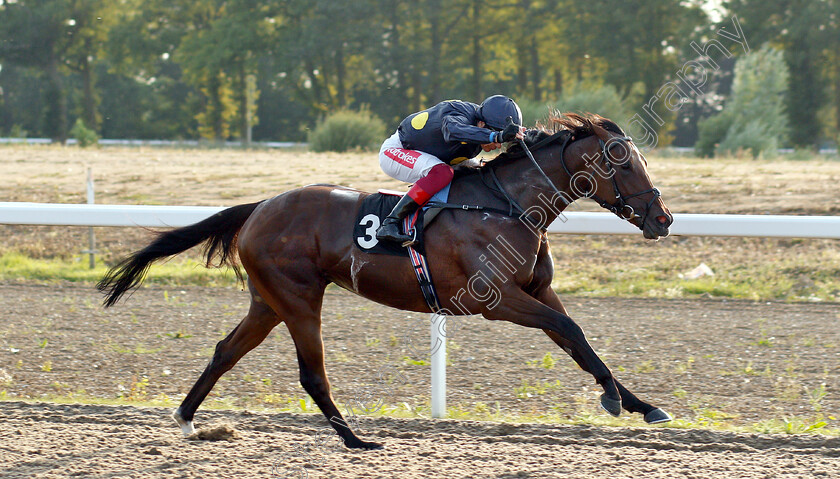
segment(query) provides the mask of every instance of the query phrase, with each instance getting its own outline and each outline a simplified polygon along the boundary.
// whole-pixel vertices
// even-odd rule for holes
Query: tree
[[[759,50],[740,58],[736,64],[731,96],[721,113],[701,122],[698,149],[706,155],[716,144],[715,151],[719,153],[731,153],[741,149],[750,150],[754,157],[765,151],[774,154],[779,145],[784,143],[789,126],[785,108],[784,93],[788,88],[789,75],[784,58],[784,53],[766,45]]]
[[[249,104],[247,77],[256,73],[256,57],[267,48],[269,35],[273,28],[272,11],[267,2],[259,0],[204,0],[200,2],[188,2],[194,15],[188,22],[192,27],[184,37],[175,52],[175,58],[183,67],[186,80],[201,91],[207,99],[203,111],[196,116],[205,135],[222,141],[230,135],[229,128],[235,122],[238,126],[239,138],[244,140],[247,135]]]
[[[800,146],[816,146],[822,136],[823,126],[820,121],[820,110],[827,106],[827,91],[831,86],[828,80],[832,74],[833,64],[830,60],[840,45],[840,31],[837,18],[840,14],[836,0],[729,0],[723,4],[732,13],[737,15],[753,44],[769,43],[785,52],[785,59],[790,75],[790,86],[786,93],[786,101],[791,122],[791,142]]]
[[[200,91],[184,79],[183,68],[175,60],[176,52],[190,26],[194,15],[180,5],[158,0],[127,0],[109,32],[106,54],[111,74],[100,80],[99,86],[110,94],[103,98],[103,110],[108,113],[108,119],[103,124],[103,134],[134,138],[195,138],[198,133],[196,116],[201,112],[203,96]]]
[[[67,69],[81,74],[83,87],[81,115],[88,127],[96,129],[97,121],[96,105],[97,101],[94,83],[94,63],[99,59],[108,29],[108,19],[113,17],[114,0],[56,0],[48,2],[29,0],[20,0],[13,3],[0,3],[0,38],[15,39],[15,48],[4,48],[0,53],[3,58],[15,64],[36,70],[47,76],[48,82],[45,94],[44,131],[52,139],[63,143],[67,137],[68,114],[67,91],[65,75]]]
[[[63,143],[67,140],[67,97],[63,79],[60,70],[66,53],[70,45],[69,39],[72,26],[69,21],[70,0],[59,0],[52,2],[21,1],[14,3],[0,3],[0,39],[15,39],[14,48],[6,48],[1,52],[3,59],[12,63],[37,70],[46,75],[48,83],[45,95],[44,130],[54,140]]]
[[[114,30],[110,55],[118,66],[119,71],[152,78],[158,62],[171,60],[178,63],[185,83],[193,88],[193,94],[198,96],[199,111],[193,113],[203,136],[224,141],[231,133],[232,126],[243,140],[247,136],[248,116],[255,117],[255,112],[249,110],[249,103],[256,99],[248,97],[248,77],[257,73],[257,58],[267,51],[276,13],[275,3],[263,0],[201,0],[193,1],[135,0],[134,9],[123,18],[122,25]]]
[[[95,65],[103,55],[103,47],[107,40],[107,34],[116,16],[116,3],[112,0],[76,0],[71,2],[71,15],[72,28],[69,33],[72,39],[66,53],[64,64],[67,68],[80,74],[83,87],[81,116],[86,126],[94,131],[98,130],[100,116],[97,110],[99,100],[95,86]]]

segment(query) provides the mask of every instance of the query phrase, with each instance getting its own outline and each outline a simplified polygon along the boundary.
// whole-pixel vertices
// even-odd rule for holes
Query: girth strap
[[[437,292],[432,281],[430,271],[424,254],[420,253],[413,245],[406,246],[410,260],[412,264],[425,302],[433,312],[437,313],[442,309]],[[413,214],[403,219],[403,227],[405,232],[412,235],[416,238],[418,232],[416,227],[417,219],[421,213],[419,210]]]
[[[409,255],[425,302],[434,313],[439,313],[442,309],[436,289],[432,281],[431,276],[425,256],[421,254],[411,246],[408,246]]]

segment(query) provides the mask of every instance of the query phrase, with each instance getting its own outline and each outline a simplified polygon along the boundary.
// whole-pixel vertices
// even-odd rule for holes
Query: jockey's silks
[[[428,109],[410,115],[403,120],[398,128],[399,138],[404,148],[428,153],[449,164],[456,164],[476,156],[481,152],[481,144],[491,143],[492,130],[476,126],[481,119],[479,115],[479,105],[458,100],[450,100],[439,103]]]
[[[452,167],[445,164],[439,163],[431,169],[427,175],[416,182],[409,190],[407,194],[419,205],[422,206],[426,204],[432,196],[449,184],[453,177],[454,173]]]

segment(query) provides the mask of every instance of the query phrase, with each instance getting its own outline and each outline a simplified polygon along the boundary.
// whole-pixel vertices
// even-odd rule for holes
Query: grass
[[[784,240],[749,238],[689,238],[667,239],[658,243],[644,243],[634,238],[574,237],[554,236],[552,246],[556,267],[553,288],[561,294],[607,297],[702,298],[720,298],[754,300],[773,300],[791,302],[840,301],[840,253],[834,240]],[[702,261],[711,267],[715,275],[686,280],[683,274],[696,266]]]
[[[529,398],[537,396],[541,396],[550,391],[560,389],[562,388],[560,381],[556,380],[553,382],[537,380],[533,386],[529,384],[529,380],[522,380],[521,386],[514,389],[517,397],[521,399]]]
[[[840,301],[840,250],[823,250],[817,255],[798,254],[794,251],[782,250],[770,243],[765,249],[784,253],[778,260],[771,252],[760,258],[743,258],[736,262],[727,256],[709,262],[716,275],[692,280],[679,278],[681,272],[690,269],[697,260],[698,248],[658,247],[659,252],[642,268],[636,262],[629,262],[622,253],[631,246],[613,237],[612,244],[604,243],[603,248],[619,247],[615,255],[606,259],[595,241],[595,248],[584,252],[579,242],[553,241],[559,245],[560,254],[555,253],[558,265],[553,287],[560,294],[600,297],[716,298],[789,301]],[[89,269],[86,256],[34,258],[16,251],[0,252],[0,281],[51,283],[65,281],[92,284],[100,280],[109,269],[99,260],[94,269]],[[179,286],[236,287],[236,277],[230,269],[209,269],[194,258],[176,258],[166,262],[153,265],[146,280],[148,284]],[[761,346],[771,346],[773,337],[764,337],[759,341]],[[576,263],[564,268],[564,257],[574,257]],[[378,339],[371,339],[368,347],[378,346]],[[713,255],[713,251],[707,251],[706,256]]]
[[[0,281],[22,281],[44,283],[52,283],[63,281],[86,283],[96,283],[104,276],[109,268],[99,260],[93,270],[89,268],[86,256],[81,255],[70,257],[40,258],[35,259],[13,250],[0,254]],[[203,264],[193,259],[176,258],[167,262],[153,265],[146,279],[146,283],[164,285],[185,285],[229,287],[236,285],[236,277],[230,269],[205,268]]]
[[[132,348],[122,346],[118,344],[112,343],[109,342],[108,347],[115,352],[122,354],[154,354],[166,349],[166,346],[162,346],[157,348],[151,348],[139,343]]]
[[[526,363],[530,366],[535,367],[540,367],[549,370],[554,368],[556,364],[556,360],[552,356],[551,352],[547,352],[542,359],[529,361]]]

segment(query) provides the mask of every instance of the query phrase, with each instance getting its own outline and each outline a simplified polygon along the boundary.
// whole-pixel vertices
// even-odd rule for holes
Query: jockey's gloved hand
[[[520,132],[521,128],[518,124],[517,126],[513,121],[508,121],[506,127],[497,135],[498,141],[505,142],[513,141],[517,138],[517,134]]]

